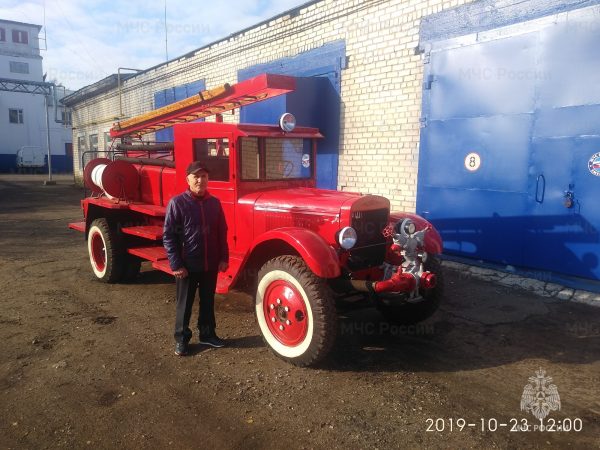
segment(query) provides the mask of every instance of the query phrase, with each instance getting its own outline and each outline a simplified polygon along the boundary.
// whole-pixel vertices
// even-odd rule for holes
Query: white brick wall
[[[226,83],[237,83],[237,70],[285,57],[289,57],[340,39],[345,41],[349,67],[342,71],[341,84],[342,109],[339,160],[338,189],[385,195],[390,199],[393,209],[415,211],[419,143],[422,75],[422,57],[415,54],[421,17],[466,3],[472,0],[324,0],[300,10],[296,17],[285,16],[198,51],[192,56],[165,64],[124,82],[122,101],[124,117],[129,117],[152,110],[154,92],[205,78],[207,89]],[[99,133],[99,148],[104,148],[103,132],[108,130],[119,114],[119,92],[115,89],[76,106],[73,115],[75,160],[80,162],[77,136]],[[237,114],[224,116],[225,121],[238,121]],[[76,176],[81,177],[82,169],[75,166]],[[293,38],[285,37],[292,32]]]

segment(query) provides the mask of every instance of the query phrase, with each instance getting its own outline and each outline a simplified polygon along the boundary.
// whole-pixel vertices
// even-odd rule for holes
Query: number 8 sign
[[[474,172],[478,170],[480,168],[481,164],[481,158],[479,154],[474,152],[468,154],[465,158],[464,162],[465,168],[469,171]]]

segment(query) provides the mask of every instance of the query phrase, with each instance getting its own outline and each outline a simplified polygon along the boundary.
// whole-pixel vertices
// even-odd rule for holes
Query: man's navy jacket
[[[163,244],[166,250],[171,270],[175,271],[184,267],[191,272],[218,270],[219,262],[228,262],[229,254],[227,239],[227,225],[220,201],[206,192],[204,196],[200,198],[196,197],[188,190],[172,198],[168,204],[165,219],[163,233]]]

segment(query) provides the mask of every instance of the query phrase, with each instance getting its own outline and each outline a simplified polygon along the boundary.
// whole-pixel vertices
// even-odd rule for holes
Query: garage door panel
[[[535,127],[532,134],[534,138],[544,138],[574,136],[579,136],[600,135],[600,105],[583,105],[578,106],[544,109],[537,111],[536,116]]]
[[[539,107],[544,108],[555,108],[569,106],[600,104],[600,27],[599,17],[591,17],[578,16],[544,29],[540,33],[540,56],[536,73],[540,79],[539,86]]]
[[[429,187],[421,190],[420,194],[430,199],[428,210],[418,212],[432,221],[442,236],[445,253],[467,257],[482,258],[487,260],[505,264],[516,264],[521,262],[522,257],[524,221],[528,218],[517,211],[525,212],[528,200],[526,194],[514,193],[510,194],[477,190],[452,190]]]
[[[577,232],[586,236],[587,245],[578,250],[578,255],[590,267],[596,278],[600,279],[600,226],[600,175],[600,167],[598,167],[598,158],[600,158],[600,136],[590,136],[578,138],[574,154],[573,173],[573,189],[575,200],[575,212],[581,216],[583,227]]]
[[[526,192],[528,180],[527,165],[527,149],[529,144],[531,123],[533,119],[530,114],[509,116],[496,116],[487,118],[460,119],[431,122],[424,137],[424,144],[428,151],[427,156],[421,162],[424,169],[423,182],[430,186],[442,186],[452,188],[473,188],[513,192]],[[475,171],[468,171],[465,162],[465,157],[472,152],[477,153],[481,159],[481,167]]]
[[[486,42],[445,51],[433,52],[431,62],[432,77],[429,120],[521,113],[534,110],[535,101],[535,85],[536,57],[535,53],[537,37],[533,35],[524,35],[517,38]]]
[[[534,139],[531,145],[530,187],[531,201],[529,208],[531,214],[538,216],[551,216],[565,213],[564,198],[572,179],[572,167],[574,139],[566,136],[566,138],[556,138]]]

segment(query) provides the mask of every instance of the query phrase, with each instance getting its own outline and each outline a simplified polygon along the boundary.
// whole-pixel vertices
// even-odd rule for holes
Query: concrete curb
[[[481,280],[494,282],[504,286],[520,288],[539,296],[549,298],[554,298],[561,301],[571,301],[590,305],[600,307],[600,294],[582,290],[577,290],[560,285],[509,273],[445,260],[443,263],[443,267],[468,275]]]

